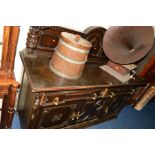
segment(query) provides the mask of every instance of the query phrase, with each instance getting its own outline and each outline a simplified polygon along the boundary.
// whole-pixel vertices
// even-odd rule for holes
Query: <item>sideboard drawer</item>
[[[49,106],[47,105],[54,106],[61,105],[75,101],[75,102],[79,100],[87,100],[87,101],[91,100],[95,100],[100,97],[101,97],[101,94],[102,90],[98,89],[100,90],[90,90],[92,91],[88,90],[76,91],[71,91],[61,92],[61,94],[57,93],[45,93],[43,102],[43,106]]]
[[[92,100],[94,101],[99,99],[108,98],[112,98],[118,95],[130,95],[132,92],[130,88],[104,88],[94,90],[96,89],[89,91],[91,90],[74,91],[69,92],[69,91],[58,93],[45,93],[45,96],[43,102],[43,106],[47,106],[49,105],[54,106],[61,105],[72,102],[73,101],[84,100],[88,100],[86,101]]]

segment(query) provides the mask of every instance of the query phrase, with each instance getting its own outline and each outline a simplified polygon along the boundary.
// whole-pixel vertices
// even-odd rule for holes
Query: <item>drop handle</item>
[[[113,98],[117,95],[113,92],[110,92],[110,97]]]
[[[96,100],[97,96],[96,92],[95,94],[94,92],[93,95],[91,97],[92,100]]]
[[[133,69],[130,74],[130,79],[136,80],[135,79],[135,77],[134,77],[136,73],[135,69],[134,71]]]
[[[130,94],[133,95],[135,91],[135,89],[132,89]]]
[[[59,103],[59,97],[56,97],[56,99],[55,97],[53,101],[55,105],[58,105]]]
[[[73,112],[71,116],[71,120],[73,120],[77,119],[78,120],[80,116],[80,111],[76,112]]]
[[[106,114],[108,113],[109,109],[107,106],[104,111]]]
[[[109,90],[108,89],[107,87],[106,89],[101,92],[99,97],[102,98],[103,98],[107,96]]]

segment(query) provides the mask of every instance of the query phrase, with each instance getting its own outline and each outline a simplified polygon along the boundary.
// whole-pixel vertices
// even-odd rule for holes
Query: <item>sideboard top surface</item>
[[[86,64],[84,70],[83,75],[79,78],[75,80],[68,80],[64,78],[62,78],[56,75],[51,71],[50,72],[49,66],[50,58],[48,57],[28,58],[24,57],[24,53],[22,52],[20,53],[24,66],[25,70],[33,92],[52,91],[69,90],[88,89],[96,88],[109,87],[132,85],[142,85],[146,83],[144,81],[139,79],[140,78],[136,78],[136,80],[130,80],[130,82],[123,84],[119,81],[101,69],[99,67],[97,64],[89,63]]]

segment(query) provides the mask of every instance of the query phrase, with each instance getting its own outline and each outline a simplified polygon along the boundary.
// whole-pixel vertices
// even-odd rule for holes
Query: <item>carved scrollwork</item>
[[[61,120],[61,119],[63,115],[64,114],[56,114],[58,115],[54,115],[51,119],[51,122],[56,122],[60,120]]]
[[[49,55],[53,54],[54,51],[57,46],[61,33],[62,32],[66,32],[80,35],[80,36],[84,38],[87,36],[84,33],[74,30],[63,27],[57,26],[31,26],[29,30],[28,36],[27,39],[26,48],[29,49],[27,53],[26,52],[27,56],[32,55],[42,54]]]
[[[91,42],[93,45],[89,56],[94,57],[101,57],[99,58],[105,57],[103,50],[102,44],[103,40],[103,37],[106,30],[102,27],[91,27],[87,28],[84,32],[82,32],[67,28],[58,26],[34,26],[30,27],[30,30],[28,34],[27,43],[27,48],[31,49],[28,51],[33,52],[35,52],[34,51],[39,54],[43,53],[46,54],[51,55],[54,51],[58,43],[61,33],[62,32],[66,32],[74,34],[77,34]]]
[[[39,39],[39,30],[34,28],[34,29],[30,27],[29,33],[28,34],[27,43],[26,44],[27,48],[33,49],[37,48],[38,43]]]
[[[59,26],[33,26],[30,28],[34,29],[35,32],[38,32],[42,30],[48,30],[52,32],[59,33],[60,34],[62,32],[66,32],[75,34],[79,34],[81,37],[85,38],[86,36],[84,33],[71,29]]]
[[[85,30],[84,31],[85,35],[86,33],[87,35],[86,39],[91,42],[93,46],[91,50],[90,55],[93,56],[105,57],[105,55],[103,49],[103,38],[106,31],[106,29],[102,27],[96,27],[92,26],[90,27],[89,27]]]

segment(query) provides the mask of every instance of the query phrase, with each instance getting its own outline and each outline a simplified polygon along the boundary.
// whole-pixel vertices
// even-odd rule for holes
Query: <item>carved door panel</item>
[[[85,121],[90,120],[92,115],[95,116],[95,110],[93,108],[94,101],[84,100],[79,100],[78,102],[77,100],[77,105],[78,105],[75,111],[73,111],[70,117],[69,125],[72,125],[80,123]],[[86,107],[86,105],[90,106],[91,109],[88,109],[91,111],[91,115],[89,114],[85,107]]]
[[[112,101],[112,99],[110,98],[106,98],[108,99],[98,100],[96,103],[96,108],[97,114],[97,118],[99,118],[99,119],[104,117],[107,116],[109,111],[108,112],[108,107],[111,105]]]
[[[77,106],[74,104],[70,105],[61,106],[49,107],[40,107],[40,111],[38,117],[37,116],[36,127],[34,128],[62,128],[68,125],[68,121],[70,120],[70,116],[74,110],[75,110]]]
[[[106,111],[108,112],[106,113],[117,113],[121,111],[121,109],[128,103],[126,103],[129,97],[128,95],[119,95],[115,97],[114,97],[110,105],[108,106]]]
[[[120,95],[116,96],[114,98],[110,98],[105,100],[106,99],[102,100],[98,100],[100,101],[96,102],[96,106],[97,116],[100,120],[101,119],[105,117],[110,115],[111,114],[116,114],[121,111],[121,109],[125,106],[127,101],[129,97],[128,95]]]
[[[75,112],[76,116],[79,116],[72,119],[70,124],[76,124],[88,121],[95,119],[98,119],[101,114],[103,115],[101,116],[106,115],[106,111],[105,110],[107,106],[111,103],[111,99],[107,98],[108,99],[98,99],[94,101],[94,100],[85,101],[81,102],[82,103],[77,105],[79,105]]]

